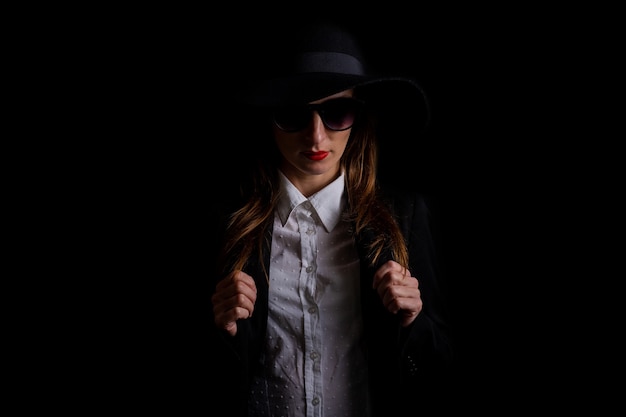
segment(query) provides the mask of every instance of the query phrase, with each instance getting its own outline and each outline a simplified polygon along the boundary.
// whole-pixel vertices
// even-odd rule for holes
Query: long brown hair
[[[367,250],[367,260],[370,265],[376,265],[383,251],[390,250],[393,258],[403,266],[408,267],[408,252],[404,238],[389,208],[381,197],[377,177],[378,150],[376,135],[376,124],[374,116],[365,108],[361,116],[352,128],[351,135],[341,161],[341,169],[345,172],[348,206],[343,219],[352,223],[354,236],[358,236],[365,229],[371,230],[374,238]],[[265,243],[271,238],[270,233],[274,213],[279,197],[279,184],[278,167],[280,155],[276,145],[262,147],[255,155],[255,164],[248,182],[241,187],[243,205],[230,215],[226,228],[225,238],[222,246],[220,270],[225,273],[235,270],[243,269],[254,250],[258,251],[259,260],[263,261],[262,251]],[[271,138],[271,131],[268,127],[265,137]]]

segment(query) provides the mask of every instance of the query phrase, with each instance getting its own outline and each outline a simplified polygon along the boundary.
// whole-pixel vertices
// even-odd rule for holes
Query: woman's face
[[[332,130],[326,127],[317,111],[311,111],[309,119],[305,127],[294,132],[286,132],[274,124],[273,129],[275,141],[281,154],[281,164],[280,168],[283,173],[306,197],[315,193],[338,177],[340,173],[340,160],[346,147],[351,132],[351,128],[343,130]],[[353,90],[347,90],[311,103],[309,104],[320,104],[339,98],[353,97]]]

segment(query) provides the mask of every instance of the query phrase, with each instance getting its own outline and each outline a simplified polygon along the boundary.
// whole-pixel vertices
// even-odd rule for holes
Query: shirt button
[[[306,273],[307,272],[309,273],[313,271],[313,267],[312,266],[308,266],[306,269]]]
[[[312,403],[314,405],[318,405],[320,403],[320,399],[318,397],[314,397],[316,398],[313,398]]]
[[[314,360],[318,358],[318,356],[319,356],[317,352],[313,352],[310,354],[310,358]]]
[[[315,232],[314,228],[310,227],[309,227],[306,232],[309,235],[313,234]]]
[[[316,312],[316,307],[314,307],[312,306],[308,308],[308,312],[312,314]]]

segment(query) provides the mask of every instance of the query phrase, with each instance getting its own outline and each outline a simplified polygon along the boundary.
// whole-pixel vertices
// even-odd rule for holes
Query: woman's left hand
[[[394,261],[388,261],[377,270],[374,276],[373,283],[373,287],[379,295],[385,307],[394,314],[401,313],[401,325],[405,327],[412,323],[422,309],[423,304],[421,298],[418,280],[411,275],[410,271]]]

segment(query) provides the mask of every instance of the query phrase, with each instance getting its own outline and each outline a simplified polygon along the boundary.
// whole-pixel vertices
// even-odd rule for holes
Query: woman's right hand
[[[233,336],[237,333],[237,320],[250,318],[253,312],[257,294],[255,282],[251,276],[240,270],[236,270],[229,274],[217,284],[215,293],[212,297],[213,309],[216,327],[223,329]]]

